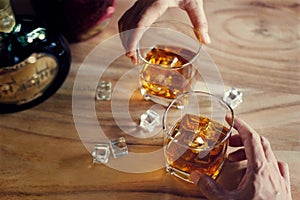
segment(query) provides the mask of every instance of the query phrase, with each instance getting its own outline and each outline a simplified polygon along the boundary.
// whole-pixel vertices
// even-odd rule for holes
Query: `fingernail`
[[[207,44],[211,43],[210,37],[208,33],[205,33],[203,36],[203,40],[205,44]]]
[[[130,58],[132,63],[135,65],[137,64],[137,60],[135,56],[131,56]]]
[[[134,53],[130,51],[126,53],[126,56],[131,59],[131,62],[136,65],[137,63],[137,59]]]
[[[193,171],[190,173],[190,177],[193,183],[196,184],[197,184],[202,174],[201,172],[197,171]]]

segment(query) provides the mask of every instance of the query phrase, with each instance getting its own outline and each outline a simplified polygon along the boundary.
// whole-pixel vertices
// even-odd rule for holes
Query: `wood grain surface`
[[[110,53],[121,46],[114,38],[118,32],[117,22],[121,15],[133,4],[133,0],[117,0],[117,10],[105,31],[93,38],[84,42],[70,44],[72,52],[72,68],[66,81],[56,94],[43,103],[29,110],[0,116],[0,199],[87,199],[133,199],[160,199],[164,200],[191,199],[203,199],[202,195],[195,186],[181,181],[166,173],[164,168],[142,173],[131,173],[117,169],[125,169],[121,161],[113,165],[92,164],[91,146],[103,137],[95,132],[100,127],[109,139],[125,136],[130,153],[149,153],[160,150],[162,145],[162,137],[161,132],[148,138],[136,129],[140,114],[155,104],[143,100],[138,89],[114,93],[112,101],[92,101],[95,87],[94,81],[99,79],[111,81],[114,88],[134,88],[137,84],[137,76],[135,79],[135,67],[122,53],[113,60]],[[258,132],[269,139],[278,160],[287,162],[290,168],[291,184],[293,199],[299,199],[300,195],[300,86],[300,24],[300,2],[296,0],[212,0],[204,2],[212,43],[204,47],[218,67],[225,89],[235,86],[244,93],[243,103],[236,109],[236,115],[248,122]],[[245,163],[226,163],[218,180],[225,188],[235,189],[245,169]],[[177,8],[171,8],[160,18],[181,20],[190,23],[185,12]],[[28,1],[14,0],[17,12],[29,12]],[[83,102],[74,112],[74,98],[74,89],[78,89],[76,95]],[[141,164],[136,164],[137,170],[140,165],[151,166],[156,160],[144,159]],[[83,82],[75,87],[79,73],[83,74]],[[105,42],[112,42],[105,51],[100,51]],[[113,110],[121,111],[124,106],[128,112],[114,114]],[[113,61],[108,65],[104,65],[105,61],[103,57]],[[89,70],[85,73],[79,70],[86,66]],[[92,76],[99,71],[103,71],[102,76]],[[87,110],[94,107],[94,116]],[[72,115],[77,112],[77,119]]]

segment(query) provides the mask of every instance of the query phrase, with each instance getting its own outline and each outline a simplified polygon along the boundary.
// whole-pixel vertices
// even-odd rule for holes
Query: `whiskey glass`
[[[137,48],[137,57],[139,68],[139,80],[141,93],[146,100],[151,100],[161,105],[166,106],[179,95],[192,90],[195,82],[196,69],[194,64],[198,57],[202,46],[199,34],[192,26],[178,21],[173,21],[159,21],[152,24],[151,27],[146,27],[141,38],[138,43]]]
[[[164,148],[164,153],[166,164],[166,170],[171,174],[188,182],[192,182],[190,178],[191,171],[195,170],[199,170],[205,173],[215,179],[221,171],[226,155],[228,140],[232,131],[234,115],[233,109],[224,101],[220,98],[210,93],[198,91],[192,91],[182,94],[172,101],[166,109],[163,116]],[[227,123],[225,119],[226,114],[231,117],[231,122]],[[176,103],[176,109],[174,106]]]

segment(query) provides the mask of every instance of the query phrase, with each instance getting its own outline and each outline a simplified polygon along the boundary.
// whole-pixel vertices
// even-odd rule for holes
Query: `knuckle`
[[[255,163],[256,171],[255,171],[257,175],[261,177],[265,177],[268,176],[269,172],[269,170],[267,165],[268,164],[262,161],[256,161]]]
[[[202,6],[203,2],[202,0],[184,0],[184,5],[186,9],[188,7],[192,9],[199,7],[200,6]]]
[[[251,165],[251,167],[247,169],[247,173],[250,175],[256,175],[260,174],[261,175],[265,175],[265,172],[267,168],[267,166],[265,162],[261,160],[255,160]]]
[[[262,145],[266,152],[268,152],[273,151],[271,149],[271,145],[270,141],[266,138],[262,136],[261,137],[261,141]]]
[[[261,139],[260,140],[260,136],[259,135],[254,133],[254,132],[246,130],[247,134],[246,132],[247,137],[249,140],[250,141],[254,144],[259,144]]]

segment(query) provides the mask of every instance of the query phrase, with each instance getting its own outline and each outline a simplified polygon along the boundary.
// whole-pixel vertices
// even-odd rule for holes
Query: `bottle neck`
[[[9,33],[12,31],[15,25],[15,17],[11,7],[10,0],[0,0],[0,32]]]

